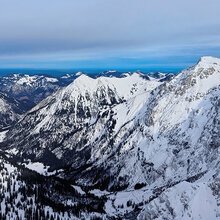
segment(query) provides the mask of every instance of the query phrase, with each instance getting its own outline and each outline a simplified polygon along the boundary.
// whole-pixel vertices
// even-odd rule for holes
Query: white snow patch
[[[72,185],[72,186],[79,194],[83,195],[87,194],[81,189],[81,187],[76,185]]]
[[[3,142],[4,138],[5,140],[6,134],[8,131],[7,129],[6,131],[0,132],[0,143]]]
[[[58,82],[58,79],[54,78],[51,78],[47,77],[45,78],[47,82]]]
[[[46,173],[48,169],[49,168],[43,165],[45,164],[38,162],[30,162],[30,160],[28,164],[25,164],[24,162],[25,167],[31,170],[33,170],[39,173],[40,174],[46,174]]]

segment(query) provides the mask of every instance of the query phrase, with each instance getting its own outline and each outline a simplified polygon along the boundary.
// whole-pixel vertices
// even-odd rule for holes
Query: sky
[[[183,1],[177,0],[104,0],[40,0],[36,1],[24,0],[0,0],[0,68],[31,68],[54,69],[137,69],[175,71],[195,64],[201,56],[213,56],[220,57],[220,0],[187,0]]]

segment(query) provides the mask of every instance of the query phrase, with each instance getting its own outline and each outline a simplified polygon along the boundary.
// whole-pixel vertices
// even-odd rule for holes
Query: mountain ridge
[[[64,169],[57,175],[88,190],[95,190],[108,191],[105,209],[109,216],[126,216],[128,210],[139,219],[150,218],[159,219],[160,213],[169,218],[180,218],[182,210],[196,218],[197,214],[186,206],[193,205],[193,198],[199,199],[202,192],[207,193],[212,204],[218,203],[219,175],[220,168],[218,154],[220,143],[219,123],[220,113],[220,92],[219,88],[220,76],[220,59],[204,57],[194,66],[181,72],[169,81],[162,82],[145,79],[136,74],[122,78],[111,78],[103,77],[95,79],[82,75],[67,87],[56,92],[44,100],[30,111],[12,128],[8,132],[4,141],[0,144],[2,149],[9,150],[19,150],[12,157],[16,159],[29,159],[33,162],[42,162],[54,169]],[[209,208],[212,215],[219,215],[218,211],[214,209],[215,205]],[[131,204],[138,206],[142,209],[136,212],[134,208],[130,208]],[[173,200],[176,195],[179,206],[175,208]],[[181,196],[176,194],[176,190],[181,191]],[[184,207],[183,199],[188,204]],[[194,195],[189,198],[185,195]]]

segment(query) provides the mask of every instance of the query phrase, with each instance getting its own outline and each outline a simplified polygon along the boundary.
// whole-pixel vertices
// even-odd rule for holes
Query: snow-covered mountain
[[[63,89],[58,91],[43,101],[26,114],[22,120],[18,123],[16,125],[13,130],[9,131],[8,134],[12,138],[7,140],[7,144],[12,143],[11,147],[19,150],[20,154],[24,153],[30,156],[33,155],[33,148],[38,148],[36,158],[50,162],[53,166],[65,162],[72,163],[78,155],[74,153],[82,144],[88,138],[82,133],[84,132],[89,135],[94,139],[93,130],[100,134],[102,126],[107,126],[107,129],[113,131],[113,127],[115,122],[111,111],[112,107],[124,102],[138,95],[147,94],[154,88],[160,84],[159,82],[155,81],[144,80],[138,73],[124,78],[114,78],[102,77],[95,79],[82,75],[71,84]],[[16,139],[20,139],[22,138],[22,150],[19,146],[18,148]],[[49,160],[47,154],[51,154],[51,161]],[[21,137],[26,133],[26,138]],[[80,159],[80,163],[83,163],[83,159]],[[99,128],[95,128],[96,125],[101,127]],[[58,163],[53,163],[55,159]],[[87,153],[82,154],[86,157]]]
[[[10,96],[15,98],[19,100],[28,111],[41,101],[59,89],[67,86],[73,82],[76,79],[82,75],[85,75],[81,72],[76,72],[78,73],[67,74],[60,77],[54,77],[43,75],[39,75],[17,74],[11,74],[7,76],[0,77],[0,91],[2,91]],[[108,77],[114,77],[121,78],[127,75],[131,75],[131,73],[122,73],[115,71],[104,71],[106,72],[96,73],[90,74],[90,77],[95,79],[103,76]],[[165,77],[158,78],[156,74],[154,77],[151,73],[153,79],[161,80],[167,77],[169,79],[168,75]],[[137,72],[144,77],[149,79],[148,75]]]
[[[33,75],[33,76],[26,74],[12,74],[4,77],[0,77],[0,90],[21,101],[26,108],[28,110],[33,107],[45,98],[50,95],[59,88],[65,86],[69,84],[69,82],[67,82],[58,78],[41,75]]]
[[[220,87],[220,59],[211,57],[202,57],[196,65],[181,72],[176,76],[172,76],[169,81],[158,80],[144,77],[140,74],[128,74],[123,78],[107,77],[91,78],[83,74],[67,87],[58,91],[44,100],[25,115],[13,128],[8,131],[1,148],[10,151],[15,160],[29,159],[33,162],[42,162],[54,169],[63,169],[57,176],[81,186],[94,195],[107,198],[105,205],[105,210],[108,216],[120,217],[127,219],[217,219],[220,215],[219,207],[220,201],[220,162],[219,158],[220,136]],[[201,207],[207,207],[207,212]]]
[[[169,81],[176,75],[172,73],[153,72],[151,73],[149,73],[148,76],[156,79],[161,82]]]
[[[0,91],[0,131],[7,129],[7,127],[8,127],[16,123],[24,112],[25,112],[25,109],[23,105],[17,100],[4,93]]]

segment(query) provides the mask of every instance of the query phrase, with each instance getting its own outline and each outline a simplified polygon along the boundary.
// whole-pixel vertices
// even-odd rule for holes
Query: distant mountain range
[[[13,97],[17,99],[24,105],[27,110],[31,109],[33,107],[45,98],[50,95],[61,87],[65,87],[72,82],[83,73],[82,72],[78,72],[73,74],[66,74],[62,76],[58,77],[53,77],[45,75],[39,75],[17,74],[10,74],[4,77],[0,77],[0,91],[4,92]],[[122,78],[127,74],[131,75],[133,73],[122,73],[115,71],[108,71],[100,73],[90,75],[93,79],[101,76],[112,77],[112,76]],[[163,80],[167,80],[167,77],[173,76],[173,74],[169,74],[149,73],[151,77]],[[140,72],[138,72],[142,75],[147,75]]]

